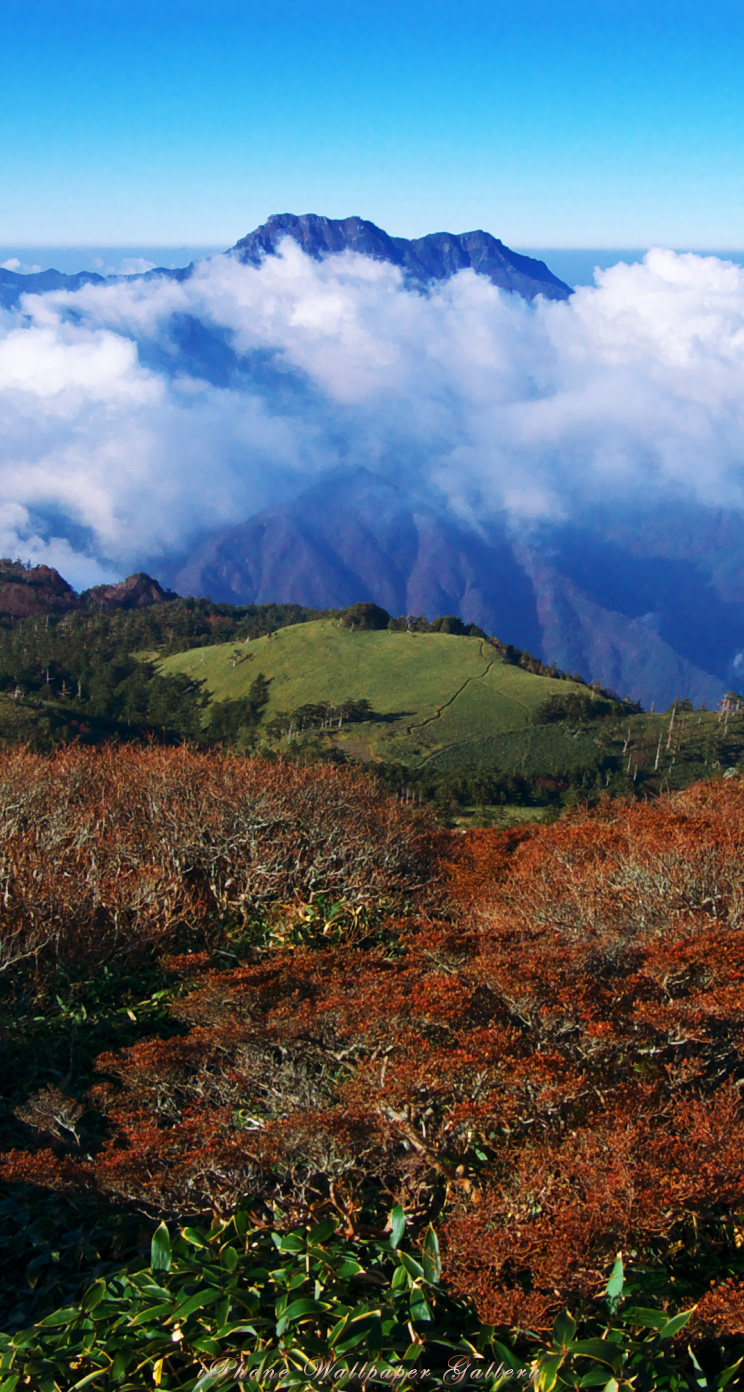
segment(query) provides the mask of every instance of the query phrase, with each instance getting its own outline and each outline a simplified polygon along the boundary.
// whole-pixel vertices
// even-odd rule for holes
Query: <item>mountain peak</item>
[[[459,234],[437,232],[413,239],[392,236],[372,222],[355,215],[337,220],[313,213],[296,214],[286,212],[271,215],[266,222],[239,240],[227,253],[245,264],[259,266],[267,256],[277,254],[282,240],[290,236],[307,255],[318,261],[329,255],[350,251],[400,267],[407,287],[425,290],[467,268],[487,277],[495,285],[532,301],[538,294],[554,300],[567,300],[573,291],[541,261],[513,251],[499,239],[480,229]],[[76,292],[86,285],[114,284],[121,278],[84,271],[71,275],[51,269],[35,273],[22,273],[0,268],[0,307],[9,308],[16,306],[24,294],[41,294],[60,290]],[[187,281],[194,270],[193,264],[183,268],[156,268],[125,279],[147,281],[158,278]]]
[[[105,611],[140,608],[167,601],[177,597],[170,591],[164,590],[158,581],[143,572],[136,572],[120,582],[99,585],[85,591],[80,596],[80,603]]]
[[[75,606],[77,598],[73,589],[54,569],[45,565],[25,565],[19,560],[14,561],[3,557],[0,561],[0,615],[16,619],[43,612],[63,611]]]
[[[271,215],[266,222],[238,241],[230,252],[245,264],[260,265],[267,255],[276,255],[283,239],[291,236],[308,256],[318,259],[348,250],[401,267],[407,284],[425,289],[467,268],[484,275],[495,285],[530,300],[540,293],[550,299],[566,300],[572,292],[543,262],[514,252],[499,239],[481,229],[459,234],[439,232],[415,239],[393,237],[373,223],[356,215],[334,220],[322,215],[282,213]]]
[[[39,614],[49,614],[94,607],[102,611],[138,608],[168,601],[176,597],[172,592],[164,590],[158,582],[143,572],[136,573],[119,582],[99,585],[78,594],[57,570],[45,565],[24,565],[21,561],[2,558],[0,562],[0,616],[14,620]]]

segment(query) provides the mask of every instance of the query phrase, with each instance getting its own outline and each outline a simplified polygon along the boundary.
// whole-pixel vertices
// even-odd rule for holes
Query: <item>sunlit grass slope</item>
[[[366,699],[379,719],[347,726],[333,734],[333,742],[357,758],[396,760],[408,763],[435,762],[457,747],[457,762],[477,761],[484,742],[528,727],[535,708],[552,695],[587,689],[576,684],[536,675],[503,663],[493,647],[479,639],[440,634],[351,630],[332,620],[319,620],[282,629],[275,634],[236,646],[226,644],[192,650],[165,659],[159,666],[162,672],[180,672],[202,681],[213,700],[234,700],[246,695],[259,672],[269,681],[269,701],[262,718],[262,729],[276,716],[304,705]]]

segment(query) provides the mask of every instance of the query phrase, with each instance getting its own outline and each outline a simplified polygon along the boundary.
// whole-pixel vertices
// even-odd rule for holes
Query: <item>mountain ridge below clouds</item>
[[[685,562],[658,562],[650,568],[616,543],[607,553],[616,557],[609,577],[595,559],[603,544],[598,540],[585,568],[571,563],[571,549],[583,547],[581,535],[552,525],[518,538],[510,533],[505,519],[492,518],[477,532],[431,502],[415,497],[365,468],[327,475],[287,504],[265,509],[244,522],[211,533],[179,566],[167,570],[168,583],[179,592],[231,603],[294,602],[317,608],[343,607],[359,600],[372,600],[394,614],[454,614],[566,671],[579,673],[631,699],[664,708],[680,696],[714,706],[732,679],[729,668],[737,636],[744,636],[741,608],[715,600],[714,590],[706,586],[710,630],[705,654],[715,665],[707,667],[695,652],[695,642],[680,646],[676,630],[681,619],[674,607],[674,588]],[[648,613],[648,593],[662,592],[665,608],[653,622]],[[637,569],[638,581],[632,593],[625,580],[629,565]],[[694,595],[679,591],[689,617]],[[666,595],[660,587],[667,571]]]

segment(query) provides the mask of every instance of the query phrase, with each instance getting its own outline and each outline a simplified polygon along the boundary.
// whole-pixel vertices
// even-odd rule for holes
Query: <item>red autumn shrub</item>
[[[744,1033],[744,788],[736,781],[686,791],[655,806],[611,807],[517,836],[487,832],[438,840],[447,887],[446,916],[392,921],[385,945],[361,952],[344,945],[268,952],[256,962],[225,973],[201,968],[197,986],[172,1008],[187,1033],[101,1057],[102,1081],[87,1100],[108,1116],[109,1138],[78,1156],[68,1147],[17,1152],[5,1158],[4,1175],[64,1188],[75,1184],[158,1213],[182,1215],[226,1208],[248,1195],[261,1213],[276,1202],[292,1221],[327,1204],[343,1214],[349,1232],[382,1223],[393,1201],[401,1202],[416,1222],[439,1221],[447,1281],[491,1323],[543,1328],[559,1306],[584,1306],[601,1289],[618,1248],[653,1264],[663,1251],[701,1295],[713,1267],[735,1262],[744,1201],[742,1085]],[[729,1331],[738,1318],[737,1293],[704,1298],[700,1320]]]
[[[739,1337],[744,1336],[744,1281],[729,1278],[720,1284],[712,1283],[712,1288],[702,1299],[696,1308],[693,1328],[719,1336]]]

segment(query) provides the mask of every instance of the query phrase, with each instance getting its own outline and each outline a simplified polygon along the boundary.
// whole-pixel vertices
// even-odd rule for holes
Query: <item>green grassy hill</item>
[[[365,605],[315,616],[286,606],[217,612],[205,601],[176,600],[140,611],[22,618],[0,627],[0,746],[27,744],[42,751],[75,740],[95,744],[109,739],[220,744],[310,758],[343,756],[369,765],[390,791],[436,805],[445,816],[510,819],[608,795],[643,798],[744,767],[744,700],[736,697],[727,712],[680,709],[647,716],[576,679],[556,678],[527,654],[476,634],[418,628],[408,631],[381,611],[364,616]]]
[[[214,702],[245,699],[259,672],[269,681],[269,697],[258,732],[265,737],[272,721],[305,705],[325,703],[340,706],[346,701],[367,700],[376,718],[315,733],[356,759],[451,767],[496,762],[505,736],[527,731],[536,708],[552,695],[588,690],[579,684],[533,674],[502,661],[494,648],[482,639],[437,633],[351,630],[332,618],[283,628],[273,635],[237,645],[223,644],[177,654],[162,661],[158,669],[165,674],[180,673],[202,681]],[[531,742],[564,740],[560,730],[531,728]]]

